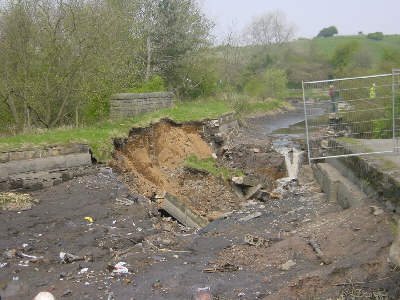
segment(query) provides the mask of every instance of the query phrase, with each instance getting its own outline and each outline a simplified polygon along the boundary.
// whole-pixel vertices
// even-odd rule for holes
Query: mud
[[[305,164],[301,167],[298,180],[290,182],[279,197],[268,197],[246,200],[234,194],[231,184],[206,173],[188,171],[181,164],[190,153],[204,158],[212,155],[211,148],[195,124],[179,125],[162,123],[150,128],[135,130],[127,141],[116,143],[114,170],[102,167],[94,174],[31,194],[38,202],[28,211],[14,212],[0,211],[0,294],[3,299],[30,299],[40,291],[50,291],[59,299],[192,299],[198,289],[208,288],[215,299],[398,299],[400,295],[400,272],[387,261],[390,245],[393,239],[393,215],[384,209],[380,215],[373,215],[369,205],[380,206],[373,201],[364,206],[344,210],[336,203],[329,202],[314,179],[311,169]],[[262,184],[266,191],[274,188],[277,179],[287,176],[282,156],[274,150],[274,145],[294,145],[302,150],[304,143],[301,137],[264,135],[262,127],[253,126],[242,131],[232,143],[222,144],[218,152],[217,164],[232,168],[239,168]],[[221,215],[199,232],[184,226],[157,209],[156,196],[165,191],[186,198],[203,216],[215,212],[229,212]],[[83,259],[72,263],[62,263],[59,257],[61,251],[70,253]],[[116,274],[114,265],[125,261],[129,274]],[[37,260],[22,259],[20,253],[37,256]],[[258,240],[264,241],[256,245],[249,244],[249,235]],[[91,216],[93,223],[84,218]]]

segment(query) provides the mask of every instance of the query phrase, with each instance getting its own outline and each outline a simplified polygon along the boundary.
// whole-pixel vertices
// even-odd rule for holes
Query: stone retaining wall
[[[116,94],[111,96],[111,104],[110,115],[112,119],[118,119],[129,118],[146,113],[173,106],[174,102],[174,94],[170,92],[157,92],[153,93],[128,93]]]
[[[13,150],[4,152],[0,152],[0,191],[27,190],[35,190],[54,185],[73,178],[74,177],[86,174],[90,171],[89,167],[92,163],[88,145],[84,144],[69,144],[67,145],[60,145],[41,148],[36,148]]]
[[[378,201],[385,205],[390,210],[400,215],[400,173],[397,167],[394,168],[386,163],[384,157],[369,155],[367,156],[353,156],[335,159],[327,159],[326,161],[333,166],[343,175],[353,182],[359,189],[369,197]],[[360,151],[352,145],[338,140],[329,140],[329,147],[336,149],[345,149],[345,153],[356,153]],[[330,152],[333,154],[343,154],[343,152]]]
[[[240,126],[237,119],[233,113],[228,113],[223,115],[222,115],[216,119],[211,119],[203,121],[203,126],[202,135],[203,139],[209,143],[211,147],[214,152],[218,152],[224,145],[228,145],[232,143],[233,139],[239,134],[239,130]]]

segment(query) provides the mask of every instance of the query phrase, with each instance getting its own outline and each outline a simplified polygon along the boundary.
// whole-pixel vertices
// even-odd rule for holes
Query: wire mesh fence
[[[304,107],[307,139],[309,161],[325,158],[394,152],[399,149],[398,138],[400,131],[400,70],[393,70],[393,74],[387,74],[319,81],[303,82]]]

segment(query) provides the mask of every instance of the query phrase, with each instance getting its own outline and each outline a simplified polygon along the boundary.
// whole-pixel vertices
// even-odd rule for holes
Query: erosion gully
[[[372,215],[369,205],[342,210],[337,203],[330,203],[315,181],[304,155],[304,137],[300,132],[303,112],[299,109],[277,115],[249,119],[246,126],[227,144],[212,150],[193,124],[176,126],[167,122],[145,130],[136,131],[126,143],[125,150],[116,150],[112,167],[98,166],[93,174],[47,189],[31,193],[40,202],[30,210],[18,212],[0,212],[0,294],[3,299],[30,299],[40,291],[49,291],[58,299],[268,299],[398,299],[400,295],[400,273],[387,262],[389,248],[393,239],[391,214],[384,212],[378,215]],[[200,229],[190,228],[160,208],[159,204],[167,193],[176,196],[208,223]],[[231,170],[241,170],[245,176],[236,176],[234,180],[218,178],[207,172],[186,167],[182,163],[189,154],[196,154],[199,159],[217,155],[216,165]]]

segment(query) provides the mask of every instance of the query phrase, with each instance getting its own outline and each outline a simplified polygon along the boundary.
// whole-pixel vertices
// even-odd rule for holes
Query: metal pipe
[[[395,130],[396,126],[395,115],[396,115],[395,106],[395,74],[393,69],[392,72],[392,108],[393,126],[393,152],[396,152],[396,134]]]
[[[374,152],[362,153],[356,153],[352,154],[338,155],[333,156],[321,157],[312,158],[311,160],[319,160],[323,159],[338,158],[349,157],[365,155],[382,154],[389,153],[393,153],[393,150],[389,151]]]
[[[303,82],[306,84],[323,83],[330,82],[328,83],[334,82],[350,80],[361,79],[375,78],[380,77],[385,77],[393,75],[391,74],[381,74],[377,75],[365,76],[360,77],[344,78],[337,79],[325,80],[315,81]]]

